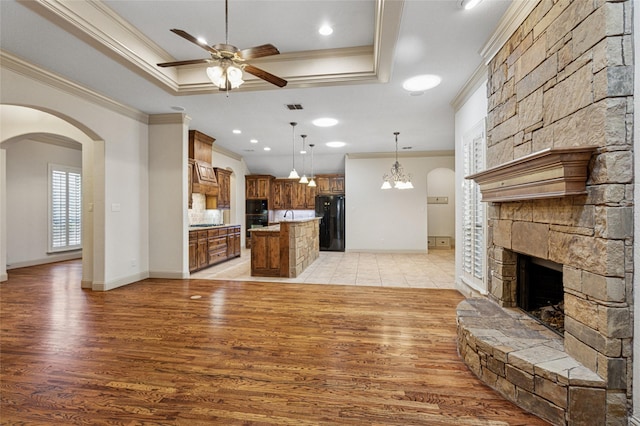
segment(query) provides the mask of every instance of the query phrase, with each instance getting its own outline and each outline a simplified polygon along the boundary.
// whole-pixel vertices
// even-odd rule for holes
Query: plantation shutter
[[[50,164],[49,169],[50,195],[49,200],[49,251],[52,252],[77,249],[81,248],[82,235],[81,228],[82,219],[81,214],[81,173],[79,169],[70,167]]]
[[[463,238],[462,261],[463,278],[475,287],[484,288],[485,237],[485,207],[481,200],[481,194],[478,185],[472,180],[464,179],[463,184]],[[484,156],[485,148],[484,125],[482,125],[463,140],[464,170],[464,177],[484,170]]]

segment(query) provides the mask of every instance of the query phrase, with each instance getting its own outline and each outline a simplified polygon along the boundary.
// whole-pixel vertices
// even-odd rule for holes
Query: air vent
[[[304,107],[300,104],[287,104],[286,107],[290,110],[302,110],[303,108]]]

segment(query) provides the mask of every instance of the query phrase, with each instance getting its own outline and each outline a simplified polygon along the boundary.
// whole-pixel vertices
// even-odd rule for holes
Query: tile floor
[[[372,286],[426,288],[454,289],[454,250],[430,250],[428,254],[363,253],[355,252],[320,252],[320,257],[299,276],[295,278],[280,278],[250,277],[250,250],[244,249],[241,257],[191,274],[192,279],[211,279],[267,281],[293,283],[334,284]]]

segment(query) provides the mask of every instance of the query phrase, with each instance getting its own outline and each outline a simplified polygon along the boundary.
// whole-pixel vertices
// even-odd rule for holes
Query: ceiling
[[[342,172],[345,154],[394,152],[394,131],[400,131],[399,146],[405,152],[454,150],[454,112],[451,101],[483,62],[480,52],[495,30],[511,2],[507,0],[485,0],[472,10],[463,10],[457,0],[229,0],[229,43],[242,49],[267,43],[275,45],[282,54],[249,62],[290,81],[283,89],[246,75],[244,86],[227,94],[213,88],[202,66],[161,69],[156,62],[208,58],[208,52],[168,31],[174,27],[203,38],[211,45],[225,41],[224,1],[108,0],[101,2],[18,1],[4,0],[0,2],[0,47],[2,51],[57,74],[102,95],[148,114],[174,113],[181,108],[192,119],[190,127],[216,138],[216,145],[242,156],[252,172],[286,176],[291,168],[294,139],[296,153],[302,146],[301,134],[307,134],[306,143],[314,143],[314,165],[316,173]],[[435,74],[443,78],[440,85],[417,96],[402,89],[402,81],[417,74]],[[312,126],[312,119],[331,116],[340,122],[329,129]],[[318,35],[319,26],[327,22],[335,29],[331,36]],[[328,148],[325,142],[345,141],[344,148]],[[288,110],[286,104],[301,104],[302,110]],[[300,171],[303,161],[298,153],[295,166]],[[294,138],[290,122],[297,122]]]

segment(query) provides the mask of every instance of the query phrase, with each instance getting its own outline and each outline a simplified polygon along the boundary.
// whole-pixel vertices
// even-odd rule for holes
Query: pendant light
[[[302,168],[302,176],[299,181],[299,183],[304,184],[308,184],[308,180],[305,173],[305,160],[306,150],[305,143],[307,135],[301,135],[302,139],[302,149],[300,152],[302,156],[303,163]]]
[[[295,126],[298,124],[295,122],[289,122],[292,127],[292,170],[287,178],[292,179],[298,179],[300,178],[296,170],[295,169]]]
[[[311,178],[308,184],[309,187],[316,187],[316,183],[314,179],[313,152],[314,144],[310,144],[309,146],[311,151]]]
[[[394,132],[395,138],[395,162],[392,166],[390,172],[383,175],[383,183],[380,189],[391,189],[393,184],[393,188],[400,189],[412,189],[414,188],[411,181],[411,175],[405,175],[404,171],[398,160],[398,138],[399,132]]]

